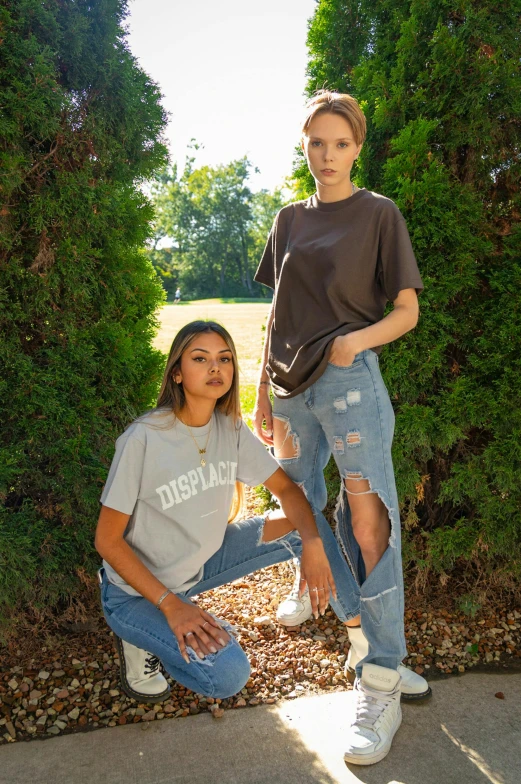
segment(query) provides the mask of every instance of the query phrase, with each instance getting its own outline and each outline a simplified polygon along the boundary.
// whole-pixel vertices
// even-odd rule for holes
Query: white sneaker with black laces
[[[309,593],[307,586],[304,593],[299,598],[300,576],[300,563],[299,559],[293,559],[293,563],[296,571],[295,578],[291,591],[287,597],[282,601],[277,610],[276,617],[280,624],[286,626],[296,626],[301,624],[308,620],[312,617],[312,608]]]
[[[346,750],[343,757],[346,762],[357,765],[370,765],[378,762],[384,758],[390,750],[393,738],[401,723],[402,717],[400,702],[400,676],[398,671],[372,664],[368,664],[363,667],[361,679],[356,679],[353,691],[355,699],[354,717],[348,733]]]
[[[165,678],[161,672],[161,665],[159,660],[156,656],[125,641],[114,634],[115,641],[119,656],[121,685],[124,692],[130,697],[142,703],[152,703],[161,702],[169,696],[170,688]]]
[[[429,699],[432,695],[432,691],[425,678],[401,664],[397,668],[401,678],[401,701],[415,702],[419,703]],[[360,626],[358,627],[347,627],[348,635],[350,643],[350,647],[344,671],[346,678],[353,684],[356,677],[355,669],[358,662],[367,656],[369,648],[367,640]]]

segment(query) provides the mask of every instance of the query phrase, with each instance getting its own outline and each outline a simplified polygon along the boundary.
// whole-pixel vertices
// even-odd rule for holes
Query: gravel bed
[[[229,709],[242,709],[264,703],[271,704],[305,694],[349,689],[343,670],[349,645],[345,628],[329,609],[321,619],[288,630],[275,623],[275,609],[294,581],[291,565],[286,563],[271,567],[198,597],[198,603],[234,625],[252,666],[251,677],[242,692],[227,700],[214,700],[195,693],[170,680],[171,694],[165,702],[154,705],[137,703],[120,691],[118,659],[110,632],[100,614],[87,631],[47,638],[37,654],[25,655],[23,649],[8,653],[0,668],[0,744],[36,738],[45,738],[93,728],[184,717],[209,710],[217,720]],[[430,680],[440,674],[458,674],[478,665],[519,667],[521,663],[521,608],[501,606],[486,608],[473,618],[457,611],[406,609],[405,626],[409,653],[405,663]]]

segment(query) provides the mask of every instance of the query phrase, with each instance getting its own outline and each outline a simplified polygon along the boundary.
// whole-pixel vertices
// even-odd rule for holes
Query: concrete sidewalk
[[[26,743],[8,745],[0,749],[0,780],[14,784],[60,784],[101,782],[105,784],[308,784],[315,782],[322,784],[480,784],[519,784],[521,780],[521,674],[467,674],[463,677],[434,682],[431,703],[403,706],[404,720],[386,760],[369,767],[347,767],[343,761],[343,740],[351,692],[307,697],[270,706],[229,711],[219,721],[206,714],[183,719],[132,725]],[[505,700],[494,697],[496,692],[504,692]]]

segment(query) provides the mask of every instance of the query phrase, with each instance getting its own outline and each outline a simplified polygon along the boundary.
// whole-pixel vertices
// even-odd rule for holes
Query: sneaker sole
[[[120,681],[121,687],[127,696],[139,702],[144,703],[151,704],[163,701],[170,695],[170,686],[163,692],[156,695],[145,694],[134,691],[128,682],[126,674],[126,669],[124,652],[121,637],[120,639],[115,633],[114,636],[116,643],[116,648],[118,652],[120,664]]]
[[[401,701],[409,703],[413,702],[419,704],[428,701],[432,696],[432,690],[429,685],[426,691],[419,693],[407,693],[401,692]],[[355,680],[356,675],[353,670],[346,668],[344,674],[347,680],[353,685]]]
[[[296,620],[291,618],[291,620],[286,617],[280,618],[276,618],[277,622],[281,625],[290,627],[293,626],[298,626],[304,623],[312,618],[312,614],[301,617],[299,616]]]
[[[367,766],[377,763],[386,757],[390,750],[394,736],[402,723],[402,717],[400,713],[399,721],[392,735],[389,739],[386,747],[371,755],[364,756],[362,755],[352,755],[347,752],[344,755],[344,761],[352,765]]]

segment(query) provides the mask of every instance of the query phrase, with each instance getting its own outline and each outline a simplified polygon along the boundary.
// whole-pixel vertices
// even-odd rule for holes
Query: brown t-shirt
[[[267,370],[276,396],[282,398],[295,396],[315,382],[325,370],[334,338],[366,327],[382,319],[387,301],[394,301],[401,289],[414,288],[419,294],[423,286],[405,222],[397,206],[389,199],[363,188],[347,199],[329,203],[321,202],[315,194],[306,200],[295,202],[283,208],[276,217],[254,279],[274,289],[274,316],[270,333]],[[382,347],[375,347],[378,354]]]

